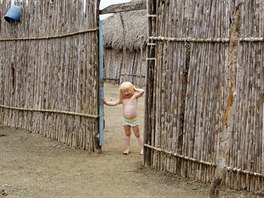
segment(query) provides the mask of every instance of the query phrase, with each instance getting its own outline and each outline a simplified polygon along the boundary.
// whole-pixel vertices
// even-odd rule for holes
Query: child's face
[[[124,98],[129,98],[133,95],[132,94],[131,90],[127,88],[128,89],[123,89],[122,92],[122,94]]]

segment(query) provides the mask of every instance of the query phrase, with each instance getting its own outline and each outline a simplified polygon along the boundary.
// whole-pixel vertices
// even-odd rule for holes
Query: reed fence
[[[211,182],[215,172],[220,135],[225,129],[227,122],[232,121],[229,153],[225,167],[226,172],[224,180],[225,185],[237,190],[264,191],[264,110],[263,106],[264,100],[264,85],[263,81],[264,69],[264,45],[263,41],[264,29],[263,23],[264,19],[264,2],[260,0],[245,1],[231,0],[220,1],[214,0],[189,1],[149,0],[147,4],[149,33],[148,59],[145,120],[145,145],[144,162],[146,166],[151,166],[156,169],[172,172],[182,176],[196,179],[203,182]],[[241,3],[241,20],[238,27],[232,34],[239,38],[234,41],[230,41],[231,28],[236,8]],[[232,61],[237,63],[233,72],[234,76],[230,75],[230,65]],[[230,105],[235,108],[234,114],[229,114]],[[230,83],[233,76],[234,86],[230,90]],[[236,48],[233,54],[231,48]]]
[[[125,81],[129,81],[135,85],[140,87],[144,87],[146,83],[146,77],[145,79],[146,71],[146,65],[145,56],[146,52],[145,50],[141,52],[133,51],[126,51],[125,56],[124,56],[122,51],[121,50],[109,49],[105,48],[104,53],[104,66],[105,76],[104,78],[106,82],[116,83],[119,84]]]
[[[26,1],[15,1],[16,5],[20,6],[21,10],[21,22],[7,23],[3,17],[11,6],[11,1],[7,0],[0,0],[0,17],[0,122],[10,126],[25,128],[34,133],[39,133],[47,137],[53,138],[73,146],[93,151],[97,146],[94,138],[99,132],[99,106],[98,102],[99,86],[99,48],[98,50],[99,1],[95,0],[73,0],[69,1],[65,0],[55,1],[46,0]]]

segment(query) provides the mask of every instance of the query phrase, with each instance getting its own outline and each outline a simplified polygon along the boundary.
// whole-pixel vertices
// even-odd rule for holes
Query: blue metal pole
[[[99,25],[99,114],[100,116],[99,121],[100,139],[100,144],[101,146],[104,142],[104,105],[103,101],[104,95],[104,76],[103,51],[103,24],[102,20],[100,20]]]

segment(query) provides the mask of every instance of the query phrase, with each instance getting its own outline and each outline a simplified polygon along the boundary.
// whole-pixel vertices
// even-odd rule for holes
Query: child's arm
[[[104,99],[103,97],[103,101],[105,105],[110,106],[115,106],[122,103],[120,100],[112,101],[106,101],[105,97]]]
[[[135,93],[136,91],[135,97],[138,98],[142,96],[143,96],[144,92],[144,90],[139,88],[134,87]]]

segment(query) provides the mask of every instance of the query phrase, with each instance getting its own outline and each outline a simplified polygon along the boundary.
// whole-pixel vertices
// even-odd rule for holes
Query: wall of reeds
[[[13,1],[21,7],[21,22],[17,23],[7,23],[3,17],[11,6],[11,1],[5,0],[0,0],[0,15],[0,122],[10,126],[25,128],[34,133],[38,133],[50,138],[56,139],[74,147],[77,147],[89,150],[94,150],[96,146],[94,138],[97,134],[99,129],[98,104],[99,59],[98,50],[98,19],[99,1],[95,0],[65,0],[55,1],[47,0],[25,1]]]
[[[126,50],[125,55],[124,54],[122,50],[116,50],[112,48],[108,49],[109,48],[105,48],[104,51],[104,75],[105,82],[111,82],[109,83],[119,84],[126,81],[129,81],[135,85],[140,87],[144,87],[146,83],[146,78],[145,80],[146,72],[146,62],[145,60],[146,52],[145,50],[139,51],[141,52],[136,51],[132,51]]]
[[[148,10],[149,41],[148,52],[148,63],[146,95],[145,130],[145,145],[144,164],[159,170],[167,171],[204,182],[210,182],[214,175],[217,159],[217,150],[219,143],[219,136],[224,131],[227,124],[231,122],[231,134],[229,154],[227,160],[224,184],[234,189],[242,189],[252,191],[264,191],[264,112],[263,104],[264,100],[264,64],[264,28],[263,24],[264,18],[264,2],[259,0],[246,1],[230,0],[223,1],[193,0],[182,1],[156,0],[149,0],[147,4]],[[232,29],[233,23],[238,16],[234,15],[239,5],[241,9],[239,25]],[[231,107],[235,108],[234,115],[229,112]],[[236,63],[235,69],[231,68],[231,63]]]

